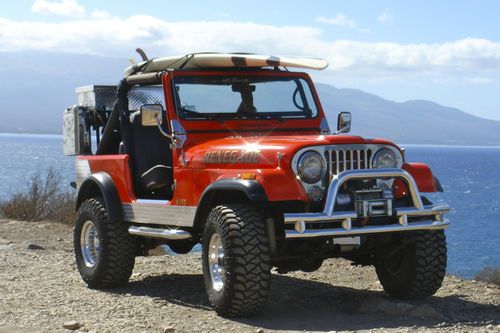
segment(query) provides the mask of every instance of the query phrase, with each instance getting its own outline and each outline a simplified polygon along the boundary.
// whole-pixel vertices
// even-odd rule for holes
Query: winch
[[[357,213],[358,217],[392,216],[392,207],[393,195],[392,191],[388,188],[375,188],[377,189],[361,190],[354,192],[355,209]]]

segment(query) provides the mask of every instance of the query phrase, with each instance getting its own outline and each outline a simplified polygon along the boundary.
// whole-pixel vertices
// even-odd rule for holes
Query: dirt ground
[[[201,272],[201,254],[174,256],[165,255],[137,258],[133,275],[127,287],[103,291],[88,289],[80,278],[73,259],[71,227],[54,223],[34,223],[0,220],[0,332],[70,332],[63,325],[73,324],[73,328],[80,326],[77,332],[273,332],[306,331],[328,332],[333,331],[389,331],[500,332],[500,287],[480,282],[465,280],[448,275],[437,295],[422,301],[397,301],[387,298],[378,282],[373,268],[352,266],[345,260],[327,260],[321,269],[313,273],[296,272],[285,275],[274,274],[269,301],[263,313],[247,319],[229,319],[218,317],[211,308],[206,297]]]

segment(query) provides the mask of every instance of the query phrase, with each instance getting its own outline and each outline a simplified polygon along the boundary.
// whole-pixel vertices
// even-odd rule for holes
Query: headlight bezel
[[[381,169],[396,168],[400,167],[400,159],[394,150],[391,149],[387,147],[383,147],[378,150],[374,153],[370,163],[371,168],[374,169]],[[381,158],[383,155],[387,156],[391,156],[391,157],[394,162],[392,165],[388,166],[388,165],[381,162]]]
[[[302,181],[308,184],[315,184],[321,181],[325,175],[326,169],[326,162],[324,158],[317,151],[313,150],[309,150],[301,154],[297,162],[297,173]],[[305,163],[307,158],[315,158],[319,161],[321,166],[321,170],[316,177],[312,178],[307,177],[304,172]]]

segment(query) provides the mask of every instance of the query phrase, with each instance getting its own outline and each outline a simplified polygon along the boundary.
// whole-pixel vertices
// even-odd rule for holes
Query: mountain
[[[0,112],[2,119],[0,123],[0,132],[60,133],[62,128],[62,113],[65,108],[76,103],[75,87],[89,85],[94,83],[107,84],[116,84],[121,79],[123,69],[128,66],[128,60],[103,57],[45,52],[14,52],[12,53],[0,53],[0,74],[2,78],[0,82]]]
[[[128,64],[127,59],[44,52],[17,52],[13,53],[0,53],[0,74],[3,78],[0,82],[0,113],[2,117],[0,124],[0,132],[16,132],[61,133],[62,113],[65,108],[75,103],[76,99],[74,91],[76,87],[91,84],[116,84],[122,76],[122,71]],[[316,87],[331,128],[335,128],[337,113],[341,111],[351,111],[353,116],[351,133],[369,137],[382,137],[402,143],[465,145],[500,145],[500,122],[476,117],[454,108],[446,107],[430,101],[416,100],[401,103],[392,101],[355,89],[339,89],[330,85],[318,83]]]
[[[500,145],[500,122],[477,117],[454,108],[446,107],[430,101],[420,100],[407,101],[402,103],[386,100],[380,97],[355,89],[338,89],[328,84],[315,84],[331,128],[336,127],[336,114],[341,111],[350,111],[352,115],[352,123],[351,132],[357,134],[369,137],[381,137],[404,143],[463,145]]]

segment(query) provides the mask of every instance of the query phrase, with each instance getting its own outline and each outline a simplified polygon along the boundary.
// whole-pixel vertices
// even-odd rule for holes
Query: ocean
[[[452,210],[448,216],[452,226],[446,231],[448,246],[448,272],[466,278],[472,278],[486,266],[500,267],[500,147],[469,147],[402,145],[406,150],[406,160],[416,162],[428,163],[443,186],[445,193],[425,194],[432,202],[447,202]],[[0,200],[6,200],[14,192],[24,185],[33,172],[44,173],[50,166],[60,171],[63,182],[69,186],[69,182],[74,180],[74,157],[65,157],[62,153],[62,137],[58,135],[42,135],[4,134],[0,133]]]

